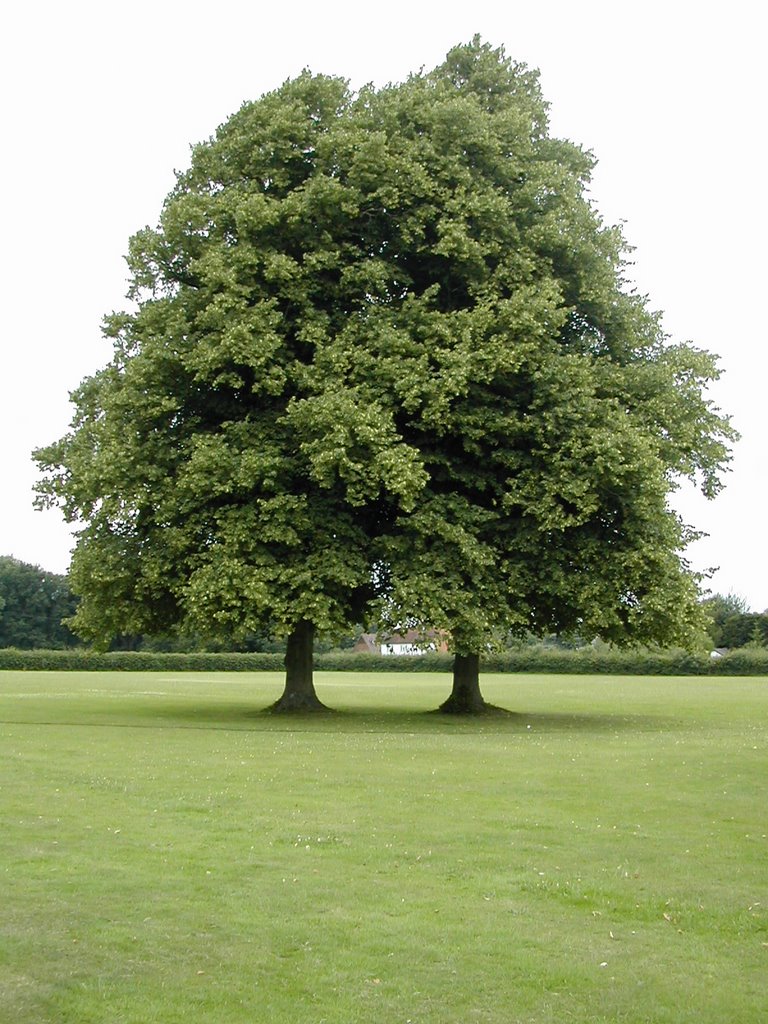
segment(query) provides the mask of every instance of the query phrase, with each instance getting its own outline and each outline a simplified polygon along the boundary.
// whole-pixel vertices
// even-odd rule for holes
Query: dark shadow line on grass
[[[535,713],[498,709],[499,713],[471,715],[444,715],[433,709],[416,711],[334,710],[330,713],[295,713],[276,715],[269,709],[240,708],[222,716],[221,708],[196,708],[180,707],[178,712],[159,714],[150,710],[129,721],[91,721],[85,720],[31,721],[0,719],[0,725],[28,726],[215,731],[273,733],[350,734],[356,733],[379,734],[418,732],[424,735],[477,734],[540,735],[566,732],[617,733],[624,731],[660,732],[680,728],[682,720],[665,716],[600,714],[563,712]],[[433,727],[425,730],[425,723]]]

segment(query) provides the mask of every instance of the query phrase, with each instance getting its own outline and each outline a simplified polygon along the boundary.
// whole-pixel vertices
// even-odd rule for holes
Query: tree
[[[341,80],[305,74],[242,109],[198,148],[164,205],[158,228],[137,233],[128,254],[136,310],[106,318],[114,360],[75,392],[76,415],[70,434],[36,455],[44,473],[40,495],[81,525],[71,577],[82,600],[76,621],[82,635],[100,642],[118,632],[144,634],[180,627],[206,633],[266,630],[288,638],[285,707],[316,706],[311,674],[311,639],[377,613],[383,625],[447,630],[456,656],[452,709],[482,709],[478,659],[499,631],[588,630],[614,640],[683,638],[697,609],[695,581],[680,553],[691,534],[666,505],[676,477],[702,475],[704,489],[714,495],[732,432],[703,394],[715,361],[691,347],[669,345],[644,301],[623,286],[626,247],[618,230],[604,226],[585,195],[593,158],[575,145],[551,138],[536,75],[477,40],[452,51],[440,68],[382,89],[364,88],[355,97]]]
[[[36,565],[29,564],[9,556],[0,556],[0,647],[15,647],[24,649],[43,648],[60,648],[76,645],[77,639],[63,622],[74,614],[77,602],[70,590],[65,576],[46,572]]]
[[[738,595],[731,593],[727,595],[715,594],[703,601],[703,608],[708,618],[708,631],[714,647],[737,648],[749,645],[762,646],[768,645],[768,613],[761,614],[750,612],[747,602]]]
[[[366,96],[369,148],[377,154],[368,208],[380,211],[369,247],[378,254],[381,278],[369,304],[349,318],[328,361],[345,369],[344,384],[391,410],[398,434],[418,453],[429,478],[411,509],[380,537],[380,576],[389,599],[388,622],[448,630],[456,653],[453,692],[443,710],[483,710],[478,661],[501,627],[522,633],[575,630],[616,642],[687,643],[698,633],[697,580],[681,554],[694,533],[671,511],[667,499],[681,477],[698,478],[706,495],[715,496],[734,432],[705,396],[706,384],[718,375],[714,358],[688,345],[671,345],[644,299],[628,290],[623,279],[628,251],[619,229],[605,227],[585,194],[594,160],[577,146],[548,136],[546,110],[535,75],[477,40],[453,51],[436,71]],[[364,155],[348,152],[342,166],[354,166]],[[345,363],[342,353],[352,348],[357,357]]]
[[[318,375],[316,366],[351,311],[366,304],[377,271],[363,227],[369,216],[353,187],[341,183],[338,154],[359,132],[351,113],[351,98],[344,81],[304,74],[256,102],[244,105],[210,140],[194,149],[191,164],[166,200],[157,229],[140,231],[130,242],[129,259],[136,310],[107,316],[104,329],[114,348],[113,361],[74,392],[76,413],[69,435],[35,454],[45,475],[39,487],[41,503],[60,504],[67,519],[80,525],[71,570],[72,586],[82,598],[74,623],[82,637],[104,645],[116,634],[152,635],[176,628],[213,636],[264,630],[287,639],[286,688],[279,706],[290,710],[320,707],[312,682],[312,642],[315,631],[337,632],[362,619],[373,592],[370,537],[379,521],[408,508],[425,477],[416,455],[397,435],[390,411],[337,388],[333,374]]]

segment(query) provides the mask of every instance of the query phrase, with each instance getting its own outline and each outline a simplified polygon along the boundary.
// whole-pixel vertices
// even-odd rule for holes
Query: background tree
[[[731,593],[727,595],[715,594],[703,601],[703,608],[708,618],[708,631],[714,648],[737,648],[749,645],[768,646],[768,613],[759,614],[750,611],[747,602],[739,596]]]
[[[23,649],[46,648],[52,649],[74,646],[79,642],[63,621],[74,614],[78,602],[70,590],[66,577],[45,571],[38,566],[29,564],[9,556],[0,556],[0,647],[15,647]]]

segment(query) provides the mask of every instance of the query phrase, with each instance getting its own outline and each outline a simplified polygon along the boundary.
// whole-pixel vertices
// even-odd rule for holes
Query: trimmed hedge
[[[733,675],[768,675],[768,649],[752,648],[735,649],[721,658],[712,660],[711,670],[712,674]]]
[[[712,658],[708,653],[694,654],[682,651],[597,650],[590,648],[571,650],[530,646],[509,652],[488,655],[481,660],[481,673],[585,674],[697,676],[710,675],[768,675],[768,650],[754,649],[739,649],[719,658]],[[316,656],[315,668],[331,671],[354,671],[451,672],[452,662],[451,655],[428,654],[417,656],[383,656],[346,652]]]
[[[482,660],[481,671],[487,673],[582,674],[705,676],[709,675],[768,676],[768,650],[747,648],[735,650],[720,658],[678,651],[661,652],[582,649],[570,650],[527,647],[515,651],[490,655]],[[212,653],[96,652],[85,649],[51,650],[22,650],[7,648],[0,650],[0,670],[55,671],[121,671],[244,672],[284,671],[284,655],[277,653]],[[317,654],[314,660],[316,670],[344,672],[451,672],[452,656],[437,654],[390,656],[345,652]]]
[[[284,656],[280,654],[262,653],[212,653],[98,652],[85,649],[53,650],[21,650],[9,648],[0,650],[0,670],[61,671],[127,671],[236,672],[281,671],[284,667]]]
[[[314,659],[315,668],[322,671],[355,672],[450,672],[452,668],[452,656],[444,654],[428,653],[420,655],[383,655],[343,651],[316,655]]]

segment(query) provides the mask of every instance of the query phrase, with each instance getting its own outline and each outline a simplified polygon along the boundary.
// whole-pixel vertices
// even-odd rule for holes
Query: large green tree
[[[46,476],[40,486],[42,502],[60,503],[67,519],[81,526],[70,572],[73,587],[82,597],[74,625],[84,638],[103,644],[118,633],[149,634],[180,628],[206,635],[240,635],[259,629],[287,638],[286,685],[280,708],[319,707],[312,680],[312,642],[315,630],[340,631],[365,617],[373,576],[370,540],[381,521],[408,507],[426,478],[417,455],[396,433],[391,410],[336,388],[332,373],[318,391],[315,364],[355,308],[365,307],[376,276],[376,257],[368,250],[367,219],[356,190],[340,181],[339,154],[352,135],[366,142],[352,115],[352,99],[344,81],[305,74],[236,113],[211,140],[194,148],[191,164],[165,202],[157,229],[141,230],[130,242],[129,261],[135,310],[107,317],[104,331],[115,347],[112,361],[73,393],[76,413],[70,434],[36,454]]]
[[[119,631],[147,633],[176,624],[205,632],[265,629],[288,637],[286,706],[312,704],[311,640],[314,630],[332,631],[377,610],[383,626],[411,625],[448,631],[456,656],[453,693],[445,710],[482,710],[478,659],[500,630],[594,632],[610,640],[685,641],[698,613],[696,582],[682,555],[691,534],[669,507],[668,496],[680,477],[699,477],[706,493],[715,494],[732,432],[704,393],[716,370],[712,357],[689,346],[670,344],[643,299],[625,287],[626,248],[619,230],[604,226],[587,196],[592,157],[571,143],[551,138],[536,75],[477,40],[452,51],[442,66],[396,85],[351,94],[343,81],[305,74],[236,113],[194,156],[164,206],[158,227],[134,236],[129,258],[138,310],[108,318],[114,361],[77,391],[72,433],[37,455],[45,474],[41,494],[82,524],[71,575],[82,600],[77,628],[96,641]]]

